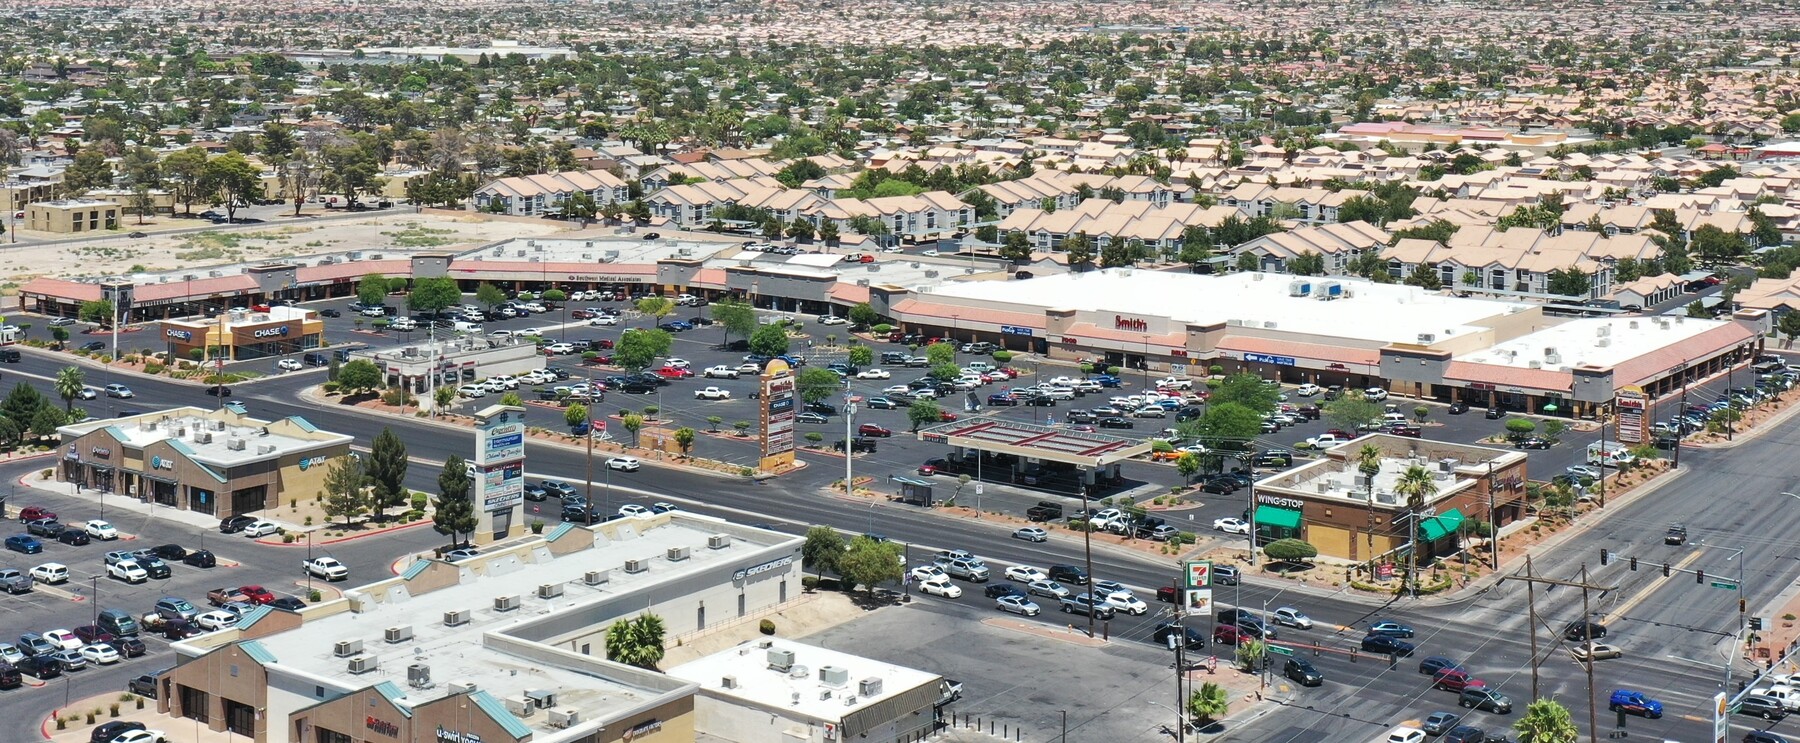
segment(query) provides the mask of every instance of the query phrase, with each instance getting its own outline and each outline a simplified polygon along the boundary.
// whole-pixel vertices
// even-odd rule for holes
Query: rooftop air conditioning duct
[[[430,678],[430,669],[428,665],[421,663],[409,664],[407,671],[408,685],[418,689],[429,688],[432,684]]]
[[[508,697],[503,701],[508,712],[519,718],[526,718],[531,716],[535,710],[535,706],[530,700],[523,697]]]
[[[835,687],[842,687],[848,684],[848,669],[841,667],[827,665],[819,667],[818,674],[819,681],[823,684]]]
[[[546,709],[555,706],[556,695],[554,691],[538,689],[539,690],[527,690],[524,694],[525,698],[531,701],[533,705],[540,709]]]
[[[649,569],[647,561],[640,559],[629,559],[624,562],[623,570],[629,574],[635,574],[645,572]]]
[[[537,590],[537,596],[541,599],[547,599],[559,597],[563,595],[564,591],[563,585],[559,583],[541,584]]]
[[[391,644],[404,642],[413,638],[414,635],[412,625],[397,625],[386,628],[384,636],[386,642]]]
[[[666,553],[667,560],[671,562],[677,562],[689,559],[689,548],[685,546],[669,547]]]
[[[361,640],[347,640],[334,643],[334,657],[345,658],[357,655],[361,653],[363,648],[363,644]]]
[[[447,688],[450,695],[458,695],[467,694],[475,692],[478,688],[473,682],[460,680],[448,682]]]
[[[600,570],[588,571],[584,576],[584,583],[589,586],[597,586],[605,584],[609,582],[609,571]]]
[[[443,621],[445,626],[454,627],[460,626],[468,623],[471,618],[471,613],[468,609],[443,612]]]
[[[566,728],[571,727],[579,723],[579,712],[573,708],[563,708],[565,709],[550,710],[548,713],[550,726],[554,728]]]
[[[515,610],[520,607],[520,598],[517,594],[501,596],[493,598],[493,609],[497,612],[506,612]]]
[[[881,694],[883,686],[883,681],[878,677],[869,677],[860,681],[858,685],[858,696],[865,697],[872,697]]]
[[[793,650],[770,648],[767,654],[768,667],[772,670],[785,673],[793,667],[795,656]]]
[[[721,678],[720,687],[724,689],[735,689],[739,686],[737,678],[734,676],[725,676]]]
[[[708,537],[708,549],[722,549],[730,546],[731,542],[731,536],[722,534],[717,534]]]
[[[348,671],[353,674],[361,674],[376,670],[378,667],[378,657],[370,655],[361,655],[349,659],[348,664]]]

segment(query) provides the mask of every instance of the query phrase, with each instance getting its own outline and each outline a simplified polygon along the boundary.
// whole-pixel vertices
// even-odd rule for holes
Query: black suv
[[[1164,622],[1156,627],[1152,635],[1152,639],[1155,644],[1167,647],[1172,636],[1178,636],[1183,638],[1183,644],[1187,650],[1195,650],[1204,648],[1206,644],[1204,636],[1198,631],[1177,622]]]
[[[221,520],[219,527],[220,533],[235,533],[240,532],[245,528],[257,520],[255,517],[247,515],[236,515]]]
[[[1079,567],[1070,565],[1053,565],[1046,571],[1051,580],[1067,584],[1086,585],[1090,582],[1086,571]]]
[[[875,440],[871,438],[862,436],[857,436],[850,439],[850,448],[852,453],[875,453],[877,449],[877,445]],[[845,444],[844,440],[837,440],[833,446],[834,450],[841,452],[845,450]]]
[[[1064,510],[1060,504],[1046,501],[1041,501],[1026,510],[1028,521],[1043,522],[1059,519],[1063,516]]]
[[[1684,545],[1688,535],[1685,526],[1680,524],[1672,524],[1668,529],[1665,536],[1665,544],[1672,545]]]
[[[1787,711],[1780,701],[1770,697],[1754,694],[1744,698],[1736,710],[1738,714],[1760,717],[1770,721],[1778,721],[1787,716]]]

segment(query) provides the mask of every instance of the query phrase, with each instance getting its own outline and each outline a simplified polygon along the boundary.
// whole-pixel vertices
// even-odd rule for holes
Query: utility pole
[[[1091,541],[1092,527],[1091,522],[1092,516],[1089,512],[1088,485],[1084,482],[1079,484],[1080,496],[1082,501],[1083,527],[1084,567],[1087,578],[1089,597],[1093,598],[1094,594],[1092,586],[1094,580]],[[1087,614],[1088,622],[1088,634],[1090,638],[1095,636],[1095,621],[1094,612],[1090,610]]]
[[[1514,574],[1502,579],[1502,583],[1507,580],[1520,580],[1527,583],[1531,651],[1532,699],[1540,698],[1539,663],[1537,636],[1538,623],[1535,608],[1534,585],[1541,583],[1551,586],[1568,586],[1581,589],[1583,602],[1584,644],[1591,645],[1593,641],[1589,610],[1589,592],[1594,590],[1603,591],[1614,591],[1618,587],[1588,584],[1586,563],[1581,566],[1581,577],[1579,581],[1568,581],[1535,576],[1531,559],[1528,555],[1524,575]],[[1592,660],[1591,652],[1586,664],[1588,675],[1588,692],[1590,727],[1590,742],[1597,743],[1597,713],[1593,696]]]

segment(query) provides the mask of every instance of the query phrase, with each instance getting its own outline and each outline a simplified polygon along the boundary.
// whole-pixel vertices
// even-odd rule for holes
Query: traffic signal
[[[1738,607],[1740,614],[1744,614],[1746,611],[1746,599],[1738,599]],[[1753,621],[1760,621],[1753,618],[1752,622]]]
[[[1609,564],[1610,556],[1609,550],[1603,547],[1600,551],[1600,563],[1603,567]]]
[[[1629,569],[1632,571],[1638,571],[1638,561],[1636,557],[1630,557],[1629,560]]]
[[[1669,563],[1665,562],[1662,566],[1662,575],[1666,577],[1670,576],[1671,572],[1671,568]]]
[[[1705,575],[1703,570],[1696,570],[1695,573],[1696,578],[1695,581],[1698,584],[1705,584]]]
[[[1749,629],[1756,631],[1761,631],[1765,628],[1761,617],[1749,617]]]

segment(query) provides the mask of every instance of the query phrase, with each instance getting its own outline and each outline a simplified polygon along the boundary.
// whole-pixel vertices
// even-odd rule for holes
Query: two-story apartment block
[[[560,210],[563,202],[579,193],[585,193],[598,206],[623,203],[629,200],[628,186],[624,180],[606,170],[585,170],[502,178],[482,186],[474,194],[474,207],[478,210],[491,210],[497,202],[503,213],[515,216],[534,216]]]
[[[1378,251],[1390,241],[1392,235],[1363,221],[1350,222],[1308,226],[1290,231],[1273,233],[1256,238],[1233,249],[1232,253],[1256,255],[1260,271],[1286,272],[1289,261],[1306,254],[1315,253],[1323,256],[1326,274],[1342,276],[1351,260],[1371,250]]]
[[[1660,248],[1645,234],[1611,236],[1587,231],[1566,231],[1553,235],[1537,229],[1517,228],[1503,231],[1488,227],[1465,227],[1453,235],[1446,245],[1426,240],[1401,240],[1381,254],[1388,260],[1390,275],[1400,279],[1410,275],[1422,264],[1436,273],[1444,286],[1487,291],[1548,294],[1550,272],[1578,269],[1589,277],[1590,288],[1582,299],[1600,298],[1613,291],[1613,267],[1622,259],[1650,260],[1660,254]]]
[[[1050,211],[1034,208],[1018,209],[996,225],[1001,233],[1024,232],[1036,250],[1045,251],[1061,250],[1066,239],[1078,233],[1087,235],[1098,249],[1117,241],[1139,240],[1149,248],[1172,249],[1179,245],[1182,233],[1189,226],[1217,227],[1227,219],[1245,216],[1235,208],[1224,206],[1203,207],[1193,203],[1175,203],[1159,207],[1145,201],[1116,202],[1093,197],[1065,209]]]

